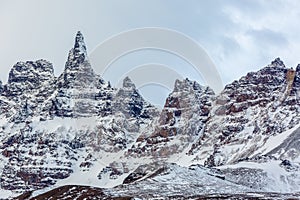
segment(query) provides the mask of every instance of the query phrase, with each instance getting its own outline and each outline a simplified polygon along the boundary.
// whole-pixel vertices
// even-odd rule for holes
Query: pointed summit
[[[127,88],[136,89],[135,85],[129,77],[128,76],[124,78],[123,83],[123,88]]]
[[[70,86],[87,87],[91,85],[94,85],[95,80],[95,76],[96,76],[92,68],[87,55],[86,46],[84,42],[84,38],[81,32],[79,31],[78,31],[75,38],[75,42],[74,47],[70,50],[67,61],[65,65],[65,69],[63,73],[60,77],[59,80],[59,84],[69,87]]]
[[[285,66],[282,60],[278,57],[279,58],[276,58],[273,62],[272,60],[271,65],[275,66],[276,67],[285,67]]]
[[[74,52],[78,54],[84,54],[85,56],[86,59],[87,57],[87,50],[84,40],[84,38],[81,32],[79,30],[76,35],[74,48]]]
[[[74,47],[70,50],[67,62],[66,63],[66,69],[69,68],[75,68],[81,66],[79,65],[83,65],[86,67],[91,68],[88,58],[87,54],[87,50],[82,33],[79,31],[78,31],[75,38],[75,42]]]

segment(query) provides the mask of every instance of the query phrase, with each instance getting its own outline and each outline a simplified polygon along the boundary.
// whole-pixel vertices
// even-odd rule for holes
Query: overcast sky
[[[294,0],[242,0],[211,0],[207,1],[195,0],[105,0],[42,0],[0,0],[0,80],[6,82],[10,68],[18,61],[35,60],[41,58],[47,59],[54,64],[56,76],[62,72],[69,49],[72,47],[77,30],[81,30],[84,34],[89,52],[93,50],[97,45],[113,35],[135,28],[148,27],[160,27],[172,29],[183,33],[197,41],[207,52],[216,65],[224,84],[228,83],[251,71],[256,70],[268,64],[277,57],[281,58],[288,67],[295,67],[300,61],[300,1]]]

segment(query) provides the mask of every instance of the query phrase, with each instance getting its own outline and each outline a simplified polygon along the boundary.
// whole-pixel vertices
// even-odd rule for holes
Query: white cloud
[[[231,53],[221,58],[216,55],[222,55],[224,50],[214,52],[215,56],[213,56],[222,73],[225,74],[225,83],[244,75],[248,71],[252,71],[258,69],[267,64],[273,59],[280,56],[289,67],[295,67],[300,60],[296,53],[299,52],[300,40],[298,36],[300,32],[300,28],[298,25],[299,13],[298,9],[300,4],[295,1],[232,1],[228,4],[224,4],[222,7],[223,12],[226,14],[233,25],[220,34],[220,38],[225,35],[237,43],[238,48],[230,48]],[[225,48],[229,46],[224,43],[219,44]]]

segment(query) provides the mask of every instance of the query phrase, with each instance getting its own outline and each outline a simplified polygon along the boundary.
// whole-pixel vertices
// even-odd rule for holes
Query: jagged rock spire
[[[87,50],[82,33],[79,31],[78,31],[75,38],[75,42],[74,47],[70,50],[67,62],[65,68],[68,69],[73,68],[78,68],[79,66],[79,65],[83,64],[87,67],[91,68],[89,61],[88,62]]]
[[[81,32],[79,30],[76,35],[74,47],[74,50],[75,54],[82,54],[86,57],[84,58],[87,58],[87,50],[84,40],[84,38]]]
[[[88,59],[87,52],[87,50],[82,33],[78,31],[75,38],[75,42],[74,47],[70,50],[68,58],[65,66],[65,70],[59,79],[59,84],[61,84],[65,86],[71,86],[71,87],[75,86],[86,87],[91,85],[95,85],[92,83],[95,82],[95,74]]]
[[[129,77],[128,76],[124,78],[123,83],[123,88],[127,88],[136,89],[135,85]]]
[[[198,91],[205,91],[206,93],[211,95],[215,95],[214,91],[211,88],[204,86],[201,85],[195,81],[192,81],[187,78],[183,80],[178,80],[178,78],[175,82],[173,92],[181,92]]]
[[[279,58],[276,58],[273,62],[272,60],[271,65],[275,66],[276,67],[285,67],[285,66],[282,60],[278,57]]]

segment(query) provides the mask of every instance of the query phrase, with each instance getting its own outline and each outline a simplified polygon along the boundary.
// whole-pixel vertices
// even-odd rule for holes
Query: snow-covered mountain
[[[269,196],[275,193],[292,193],[293,198],[300,190],[300,180],[299,113],[300,65],[295,70],[287,68],[279,58],[257,72],[251,72],[240,79],[226,86],[220,94],[216,94],[207,86],[202,86],[196,82],[187,79],[176,81],[173,90],[166,100],[164,107],[160,110],[144,100],[128,76],[124,79],[122,88],[114,88],[99,75],[95,73],[90,63],[82,34],[77,32],[74,47],[70,50],[64,71],[59,77],[55,77],[52,64],[44,60],[19,62],[12,67],[6,84],[0,83],[0,151],[1,197],[15,196],[22,193],[29,198],[63,185],[65,196],[72,191],[71,184],[78,193],[86,191],[107,197],[127,197],[156,198],[161,197],[173,199],[216,194],[236,195],[241,194]],[[56,190],[43,195],[58,194]],[[82,187],[75,185],[87,185]]]
[[[217,98],[211,111],[209,120],[206,124],[206,129],[196,144],[190,152],[197,155],[197,159],[204,160],[208,166],[215,166],[234,163],[240,160],[250,158],[267,153],[268,149],[266,143],[282,133],[291,129],[299,124],[300,116],[299,88],[300,66],[296,70],[286,68],[280,59],[276,59],[269,65],[257,72],[252,72],[243,77],[239,80],[227,85]],[[294,159],[294,157],[287,157],[287,159]],[[278,140],[277,145],[283,141]],[[271,148],[276,147],[275,142]]]
[[[76,36],[74,48],[71,49],[63,72],[58,78],[54,76],[52,63],[42,60],[17,63],[10,72],[8,83],[4,85],[0,100],[1,120],[1,150],[2,154],[1,161],[1,187],[8,190],[21,191],[32,189],[39,189],[55,184],[57,179],[67,178],[74,172],[74,168],[88,168],[93,165],[92,161],[103,155],[102,151],[109,153],[118,153],[129,147],[138,137],[141,129],[152,121],[158,114],[158,110],[142,98],[129,78],[124,79],[124,88],[114,89],[99,76],[95,74],[89,62],[82,34],[78,32]]]

